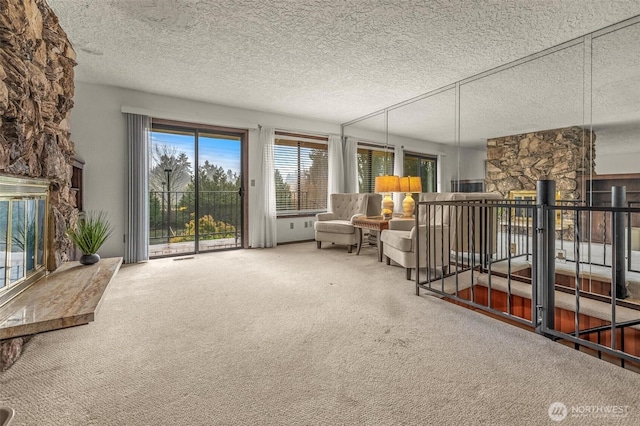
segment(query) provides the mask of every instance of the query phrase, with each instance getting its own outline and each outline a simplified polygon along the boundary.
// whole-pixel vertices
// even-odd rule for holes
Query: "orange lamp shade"
[[[386,175],[382,176],[377,176],[375,179],[375,192],[379,193],[400,192],[400,178],[397,176],[393,176]]]
[[[413,176],[400,177],[400,192],[407,193],[415,193],[422,192],[421,180],[420,177]]]

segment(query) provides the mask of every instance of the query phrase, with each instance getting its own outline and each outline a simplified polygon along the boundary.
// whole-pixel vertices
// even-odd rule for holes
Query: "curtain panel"
[[[357,139],[352,137],[347,137],[345,142],[344,151],[344,188],[346,193],[356,193],[359,191],[358,184],[358,171],[357,148]]]
[[[274,157],[274,148],[275,132],[274,128],[261,126],[257,146],[256,148],[261,151],[262,157],[261,166],[261,170],[258,175],[261,176],[261,184],[256,187],[255,205],[253,219],[251,222],[251,238],[250,245],[254,248],[265,248],[277,246],[276,225],[277,214],[276,211],[276,197]]]
[[[149,259],[148,243],[149,239],[149,188],[148,184],[149,162],[149,153],[151,118],[147,116],[125,113],[127,124],[128,170],[128,196],[126,222],[126,231],[124,257],[124,263],[130,263],[143,262]]]
[[[395,146],[394,151],[394,175],[402,177],[404,174],[404,150],[403,146]],[[393,193],[394,209],[397,212],[402,212],[402,202],[405,196],[405,194],[398,192]]]
[[[330,203],[332,193],[340,193],[344,192],[344,170],[343,151],[341,137],[337,135],[330,135],[328,139],[328,173],[327,196],[327,210],[332,211],[331,201]]]

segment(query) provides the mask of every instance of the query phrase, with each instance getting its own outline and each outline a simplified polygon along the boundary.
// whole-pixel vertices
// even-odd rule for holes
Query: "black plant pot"
[[[79,258],[79,263],[85,265],[91,265],[96,263],[100,260],[100,256],[97,254],[84,254]]]

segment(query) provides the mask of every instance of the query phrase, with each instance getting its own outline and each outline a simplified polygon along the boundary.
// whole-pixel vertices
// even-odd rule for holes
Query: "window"
[[[149,167],[149,255],[155,257],[242,247],[244,238],[244,213],[246,209],[246,199],[243,195],[245,186],[246,130],[191,123],[153,119],[151,137],[151,151]]]
[[[313,213],[327,209],[328,163],[328,151],[326,138],[319,138],[315,141],[276,132],[274,151],[276,195],[276,209],[279,214],[298,214]]]
[[[360,193],[373,193],[375,188],[375,176],[389,175],[393,175],[394,156],[393,152],[384,148],[372,146],[364,144],[359,144],[357,152],[358,170],[358,187]]]
[[[417,176],[421,178],[422,192],[437,192],[437,157],[427,156],[429,155],[411,153],[405,152],[403,165],[404,167],[404,176]]]
[[[451,190],[455,192],[463,192],[467,193],[472,192],[484,192],[485,183],[484,179],[470,180],[457,180],[453,179],[451,182]]]

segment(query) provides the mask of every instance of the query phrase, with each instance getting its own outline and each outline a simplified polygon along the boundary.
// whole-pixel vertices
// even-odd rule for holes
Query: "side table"
[[[378,261],[382,262],[383,251],[382,242],[380,237],[381,231],[389,228],[389,220],[381,218],[383,216],[375,216],[371,217],[361,216],[353,220],[353,226],[357,229],[358,237],[357,250],[356,255],[359,255],[362,244],[363,234],[363,229],[375,230],[379,232],[377,240]]]

